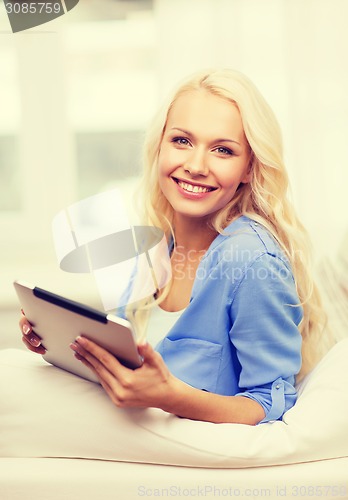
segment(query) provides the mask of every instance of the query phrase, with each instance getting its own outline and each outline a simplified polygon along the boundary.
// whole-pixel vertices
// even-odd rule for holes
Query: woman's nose
[[[190,155],[190,156],[186,161],[184,165],[184,170],[188,172],[193,176],[197,176],[202,175],[206,176],[209,172],[209,170],[205,153],[202,151],[197,150]]]

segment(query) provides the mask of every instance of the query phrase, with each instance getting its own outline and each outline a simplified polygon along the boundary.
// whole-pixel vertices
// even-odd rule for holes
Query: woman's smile
[[[216,187],[210,186],[200,183],[196,183],[189,180],[172,177],[172,178],[177,185],[179,192],[183,194],[183,196],[188,196],[193,197],[193,199],[201,198],[217,189]]]

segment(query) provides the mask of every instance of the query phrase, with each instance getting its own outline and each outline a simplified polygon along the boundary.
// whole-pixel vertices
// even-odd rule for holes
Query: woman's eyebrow
[[[213,142],[227,142],[234,143],[240,146],[240,144],[238,141],[230,139],[224,138],[218,138]],[[181,132],[189,136],[194,137],[194,134],[184,129],[177,127],[172,127],[171,130],[176,130]]]

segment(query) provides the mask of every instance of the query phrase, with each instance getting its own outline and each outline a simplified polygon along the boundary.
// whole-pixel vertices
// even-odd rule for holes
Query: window
[[[70,295],[82,300],[88,288],[83,286],[81,297],[81,280],[75,282],[75,278],[60,271],[54,252],[51,223],[55,214],[72,203],[101,191],[120,180],[123,190],[129,192],[127,182],[132,183],[139,172],[144,131],[157,105],[157,77],[155,69],[155,49],[154,28],[151,10],[139,17],[122,15],[120,19],[97,20],[85,19],[78,20],[78,9],[72,11],[71,22],[65,15],[56,32],[22,34],[17,37],[4,35],[0,43],[1,75],[0,107],[2,116],[0,123],[0,231],[1,237],[0,256],[2,281],[7,285],[0,287],[0,303],[12,302],[16,300],[11,283],[14,278],[25,279],[47,287],[64,293],[64,288],[68,289]]]

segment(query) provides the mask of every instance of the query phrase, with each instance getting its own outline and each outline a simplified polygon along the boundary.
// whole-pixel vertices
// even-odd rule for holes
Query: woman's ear
[[[251,182],[253,170],[253,165],[254,155],[252,151],[251,150],[250,154],[248,166],[245,176],[242,178],[241,183],[245,183],[243,184],[249,183]]]
[[[252,178],[252,172],[251,170],[247,172],[241,181],[241,183],[246,184],[246,183],[250,183]]]

